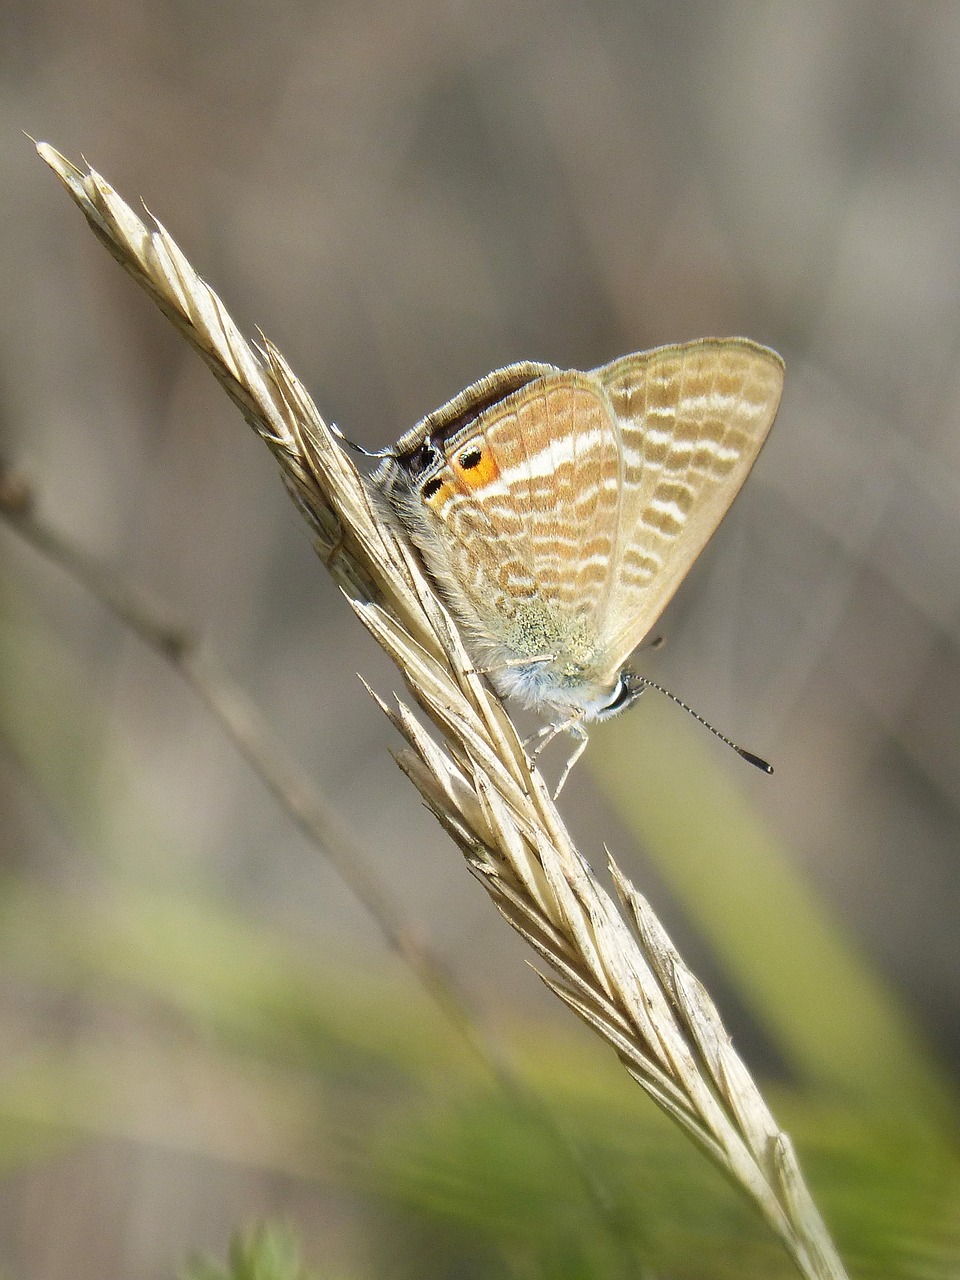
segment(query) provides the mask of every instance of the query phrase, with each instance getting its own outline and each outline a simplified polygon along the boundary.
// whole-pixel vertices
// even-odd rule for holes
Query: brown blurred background
[[[258,325],[279,345],[330,420],[367,447],[381,446],[489,368],[526,358],[586,369],[625,352],[706,335],[744,334],[778,348],[787,362],[786,394],[775,430],[743,495],[662,624],[669,645],[648,669],[729,734],[777,764],[769,782],[732,759],[721,763],[842,935],[902,1004],[948,1070],[957,1056],[960,758],[960,9],[956,4],[518,0],[304,3],[7,0],[1,6],[0,451],[32,475],[44,513],[207,638],[379,859],[385,881],[497,1018],[569,1019],[542,995],[524,957],[388,755],[396,740],[354,673],[388,693],[398,681],[326,579],[270,459],[197,359],[96,242],[20,130],[91,162],[130,202],[143,198],[249,333]],[[83,836],[70,829],[8,725],[0,755],[0,853],[9,883],[52,890],[70,922],[118,886],[221,903],[313,954],[353,958],[364,971],[390,964],[371,924],[173,673],[65,576],[0,528],[3,593],[11,615],[42,637],[2,677],[19,733],[36,708],[47,743],[59,743],[57,800],[82,795]],[[0,1036],[9,1069],[90,1029],[128,1058],[132,1086],[116,1125],[12,1168],[0,1191],[0,1262],[18,1277],[163,1277],[193,1245],[221,1250],[231,1227],[275,1210],[317,1227],[310,1182],[201,1139],[136,1056],[164,1036],[135,999],[106,1015],[95,993],[40,988],[14,967],[0,977]],[[785,1066],[670,885],[600,794],[601,730],[562,798],[572,830],[596,864],[608,842],[661,911],[684,951],[717,995],[749,1062],[776,1076]],[[644,701],[615,732],[642,735],[660,714]]]

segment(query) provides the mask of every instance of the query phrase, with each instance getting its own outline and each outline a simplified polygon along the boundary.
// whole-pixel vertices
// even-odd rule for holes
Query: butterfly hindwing
[[[596,371],[608,394],[620,431],[623,465],[616,575],[603,625],[610,673],[617,671],[662,612],[730,506],[746,478],[773,423],[782,390],[783,366],[777,354],[744,339],[708,340],[622,358]]]
[[[457,581],[482,617],[492,612],[500,624],[533,596],[539,596],[562,619],[596,620],[602,614],[610,587],[620,489],[620,448],[616,430],[597,385],[587,374],[557,373],[542,378],[484,412],[472,433],[456,440],[446,459],[450,488],[436,514],[447,532],[451,567]]]

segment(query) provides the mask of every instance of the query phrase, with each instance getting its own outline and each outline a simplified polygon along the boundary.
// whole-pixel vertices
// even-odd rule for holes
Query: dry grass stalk
[[[783,1242],[802,1275],[814,1280],[840,1280],[846,1273],[802,1178],[790,1139],[779,1128],[737,1053],[706,991],[681,960],[647,903],[610,859],[626,919],[574,847],[544,783],[527,759],[515,729],[496,695],[474,671],[455,626],[404,540],[384,518],[369,488],[331,434],[305,389],[273,345],[253,346],[243,338],[213,291],[200,279],[160,224],[149,228],[97,173],[80,170],[42,142],[37,149],[82,210],[96,235],[194,346],[280,462],[284,481],[316,532],[318,549],[362,622],[397,663],[416,701],[440,733],[442,745],[436,743],[408,706],[379,704],[410,745],[397,758],[504,916],[553,969],[544,982],[614,1049],[632,1076],[751,1199]]]

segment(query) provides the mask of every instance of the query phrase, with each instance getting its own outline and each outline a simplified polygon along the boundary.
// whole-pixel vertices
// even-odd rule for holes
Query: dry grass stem
[[[408,744],[397,758],[504,916],[550,966],[549,987],[611,1046],[634,1078],[753,1201],[785,1245],[802,1275],[814,1280],[840,1280],[846,1273],[803,1181],[792,1146],[773,1118],[725,1031],[709,996],[678,955],[644,899],[611,861],[622,912],[574,847],[543,781],[532,767],[501,702],[474,670],[456,629],[409,547],[383,514],[369,487],[332,436],[305,389],[271,342],[254,347],[242,337],[212,290],[199,278],[160,224],[148,227],[94,170],[81,171],[44,143],[37,150],[62,181],[105,246],[150,295],[202,357],[280,462],[285,484],[316,532],[318,550],[365,626],[397,663],[413,697],[441,737],[439,746],[405,704],[386,712]]]

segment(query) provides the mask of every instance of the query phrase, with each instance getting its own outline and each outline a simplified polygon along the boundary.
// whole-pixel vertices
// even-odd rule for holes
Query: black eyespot
[[[442,488],[443,482],[440,477],[434,477],[426,482],[421,491],[421,495],[424,500],[428,500],[438,492]]]
[[[466,471],[472,470],[478,466],[482,459],[482,450],[475,446],[467,449],[459,456],[459,464],[462,469]]]

